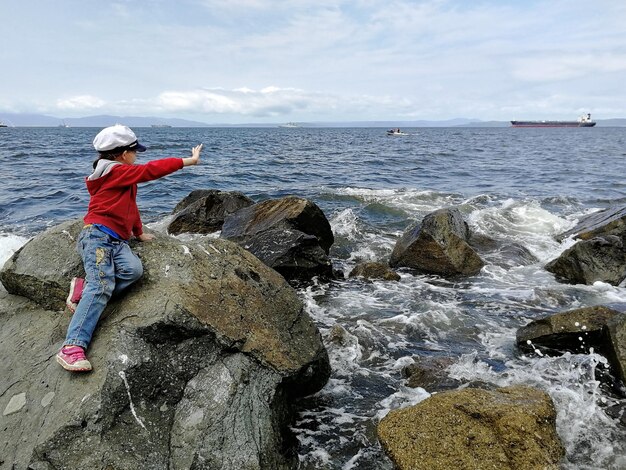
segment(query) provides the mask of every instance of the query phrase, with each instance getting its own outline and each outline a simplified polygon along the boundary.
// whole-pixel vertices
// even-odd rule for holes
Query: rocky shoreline
[[[292,286],[315,279],[330,280],[347,276],[333,268],[328,253],[335,239],[325,214],[312,202],[295,196],[255,203],[241,193],[204,190],[193,192],[177,205],[167,231],[171,234],[221,232],[219,238],[203,238],[187,243],[160,233],[153,243],[132,245],[143,261],[145,273],[140,283],[107,308],[90,351],[96,369],[92,374],[71,378],[52,362],[70,318],[62,310],[69,280],[83,270],[73,245],[82,223],[70,220],[35,237],[7,262],[0,273],[5,292],[0,290],[0,347],[7,359],[0,367],[0,406],[6,424],[0,432],[0,468],[298,468],[294,444],[289,429],[294,417],[293,401],[322,389],[331,373],[325,344]],[[416,365],[404,371],[408,385],[438,393],[413,406],[391,412],[377,424],[380,443],[398,468],[476,468],[482,462],[491,462],[499,468],[557,468],[564,451],[556,432],[554,407],[547,393],[528,387],[488,387],[449,380],[445,371],[455,358],[435,364],[416,358]],[[537,262],[525,247],[472,233],[458,208],[446,208],[427,215],[420,223],[407,229],[388,259],[359,264],[348,276],[356,278],[400,281],[397,270],[457,278],[478,273],[494,252],[504,253],[511,266]],[[605,305],[563,312],[533,322],[517,331],[519,354],[551,354],[601,352],[609,361],[605,381],[616,393],[626,397],[626,314]],[[597,213],[563,236],[580,240],[545,268],[563,282],[606,282],[618,286],[626,276],[626,209]],[[25,362],[11,352],[25,349],[33,352]],[[326,341],[342,341],[341,324]]]

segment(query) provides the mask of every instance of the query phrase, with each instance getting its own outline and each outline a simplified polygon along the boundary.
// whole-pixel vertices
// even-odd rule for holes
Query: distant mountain
[[[0,116],[0,121],[9,126],[31,126],[52,127],[62,124],[62,120],[54,117],[35,114],[16,114],[2,113]]]
[[[60,118],[46,115],[34,114],[0,113],[0,120],[9,126],[26,127],[53,127],[64,125],[71,127],[106,127],[118,123],[122,123],[131,127],[149,127],[153,125],[163,125],[175,127],[209,127],[207,123],[182,119],[173,118],[122,116],[102,115],[77,118]]]

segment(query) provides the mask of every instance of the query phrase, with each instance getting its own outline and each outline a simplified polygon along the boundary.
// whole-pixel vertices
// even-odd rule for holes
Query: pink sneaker
[[[84,279],[76,277],[71,280],[69,294],[66,300],[66,305],[69,310],[74,314],[80,300],[82,296],[84,285]]]
[[[68,346],[63,346],[56,357],[57,362],[65,369],[69,371],[82,372],[91,371],[92,367],[90,363],[87,359],[84,351],[82,347],[73,345]]]

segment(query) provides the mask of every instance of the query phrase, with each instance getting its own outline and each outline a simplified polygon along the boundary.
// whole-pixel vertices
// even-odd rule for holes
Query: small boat
[[[68,128],[70,127],[64,120],[62,123],[58,125],[58,127],[63,128]]]
[[[387,135],[399,136],[406,135],[410,135],[408,134],[403,132],[398,128],[393,129],[387,130]]]
[[[513,128],[514,127],[593,127],[597,124],[593,120],[592,122],[590,112],[585,115],[581,115],[576,121],[552,121],[548,120],[544,121],[510,121]]]
[[[0,122],[0,128],[3,127],[7,127],[9,126],[1,121]]]

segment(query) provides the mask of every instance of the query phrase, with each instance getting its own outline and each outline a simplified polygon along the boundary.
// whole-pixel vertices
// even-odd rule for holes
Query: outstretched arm
[[[198,145],[192,148],[192,157],[183,158],[183,166],[187,166],[196,165],[199,161],[201,151],[203,147],[203,143]]]

